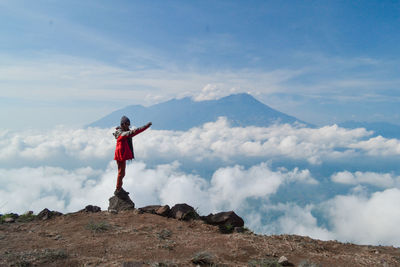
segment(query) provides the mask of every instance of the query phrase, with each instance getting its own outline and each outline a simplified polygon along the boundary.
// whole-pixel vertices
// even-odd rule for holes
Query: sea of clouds
[[[324,240],[334,239],[362,244],[376,244],[400,246],[400,210],[397,206],[400,201],[400,140],[374,136],[364,129],[345,129],[334,125],[317,128],[308,128],[286,124],[267,127],[232,127],[224,117],[187,131],[148,130],[134,138],[136,160],[127,165],[124,187],[129,192],[137,207],[153,204],[166,204],[187,203],[198,209],[200,214],[232,210],[244,218],[246,226],[258,233],[273,234],[287,233],[305,235]],[[58,127],[50,131],[12,131],[0,130],[0,213],[33,211],[38,212],[44,208],[66,212],[74,212],[90,204],[106,209],[115,188],[117,167],[113,160],[115,141],[112,135],[113,129],[72,129]]]

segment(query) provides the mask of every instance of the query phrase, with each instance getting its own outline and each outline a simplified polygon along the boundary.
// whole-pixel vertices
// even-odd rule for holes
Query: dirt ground
[[[147,213],[141,214],[136,210],[113,214],[106,211],[95,213],[78,212],[64,215],[43,221],[20,222],[0,224],[0,266],[165,266],[281,266],[275,264],[282,255],[296,266],[400,266],[400,249],[392,247],[378,246],[364,246],[340,243],[335,241],[320,241],[306,237],[291,235],[267,236],[254,234],[249,231],[243,233],[221,234],[216,226],[207,225],[202,221],[181,221]]]

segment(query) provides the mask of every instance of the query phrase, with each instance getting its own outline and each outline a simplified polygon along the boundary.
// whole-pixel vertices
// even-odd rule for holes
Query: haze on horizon
[[[0,44],[0,117],[2,129],[30,128],[51,128],[57,125],[80,127],[124,106],[135,104],[151,105],[173,98],[188,96],[198,99],[214,99],[234,93],[248,92],[264,103],[280,111],[317,125],[327,125],[348,120],[363,121],[384,121],[400,125],[399,104],[399,3],[395,1],[331,1],[327,2],[311,1],[210,1],[192,2],[182,1],[154,2],[132,1],[78,1],[58,2],[42,0],[33,1],[0,1],[0,33],[2,37]]]

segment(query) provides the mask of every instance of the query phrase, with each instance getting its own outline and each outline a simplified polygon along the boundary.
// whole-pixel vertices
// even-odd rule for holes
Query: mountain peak
[[[220,117],[226,117],[232,126],[255,126],[266,127],[276,123],[293,123],[298,122],[306,124],[298,119],[273,109],[259,101],[251,95],[247,93],[240,93],[227,96],[217,100],[194,101],[190,98],[174,99],[148,107],[138,106],[129,106],[114,112],[87,126],[108,128],[113,126],[118,123],[122,114],[136,119],[134,124],[138,126],[143,125],[149,121],[153,121],[153,129],[176,130],[187,130],[191,128],[200,126],[208,122],[215,121]]]

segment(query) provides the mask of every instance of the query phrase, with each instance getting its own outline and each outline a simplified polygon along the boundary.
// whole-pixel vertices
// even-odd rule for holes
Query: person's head
[[[120,125],[123,131],[124,130],[129,130],[130,125],[130,121],[128,117],[124,116],[121,117]]]

